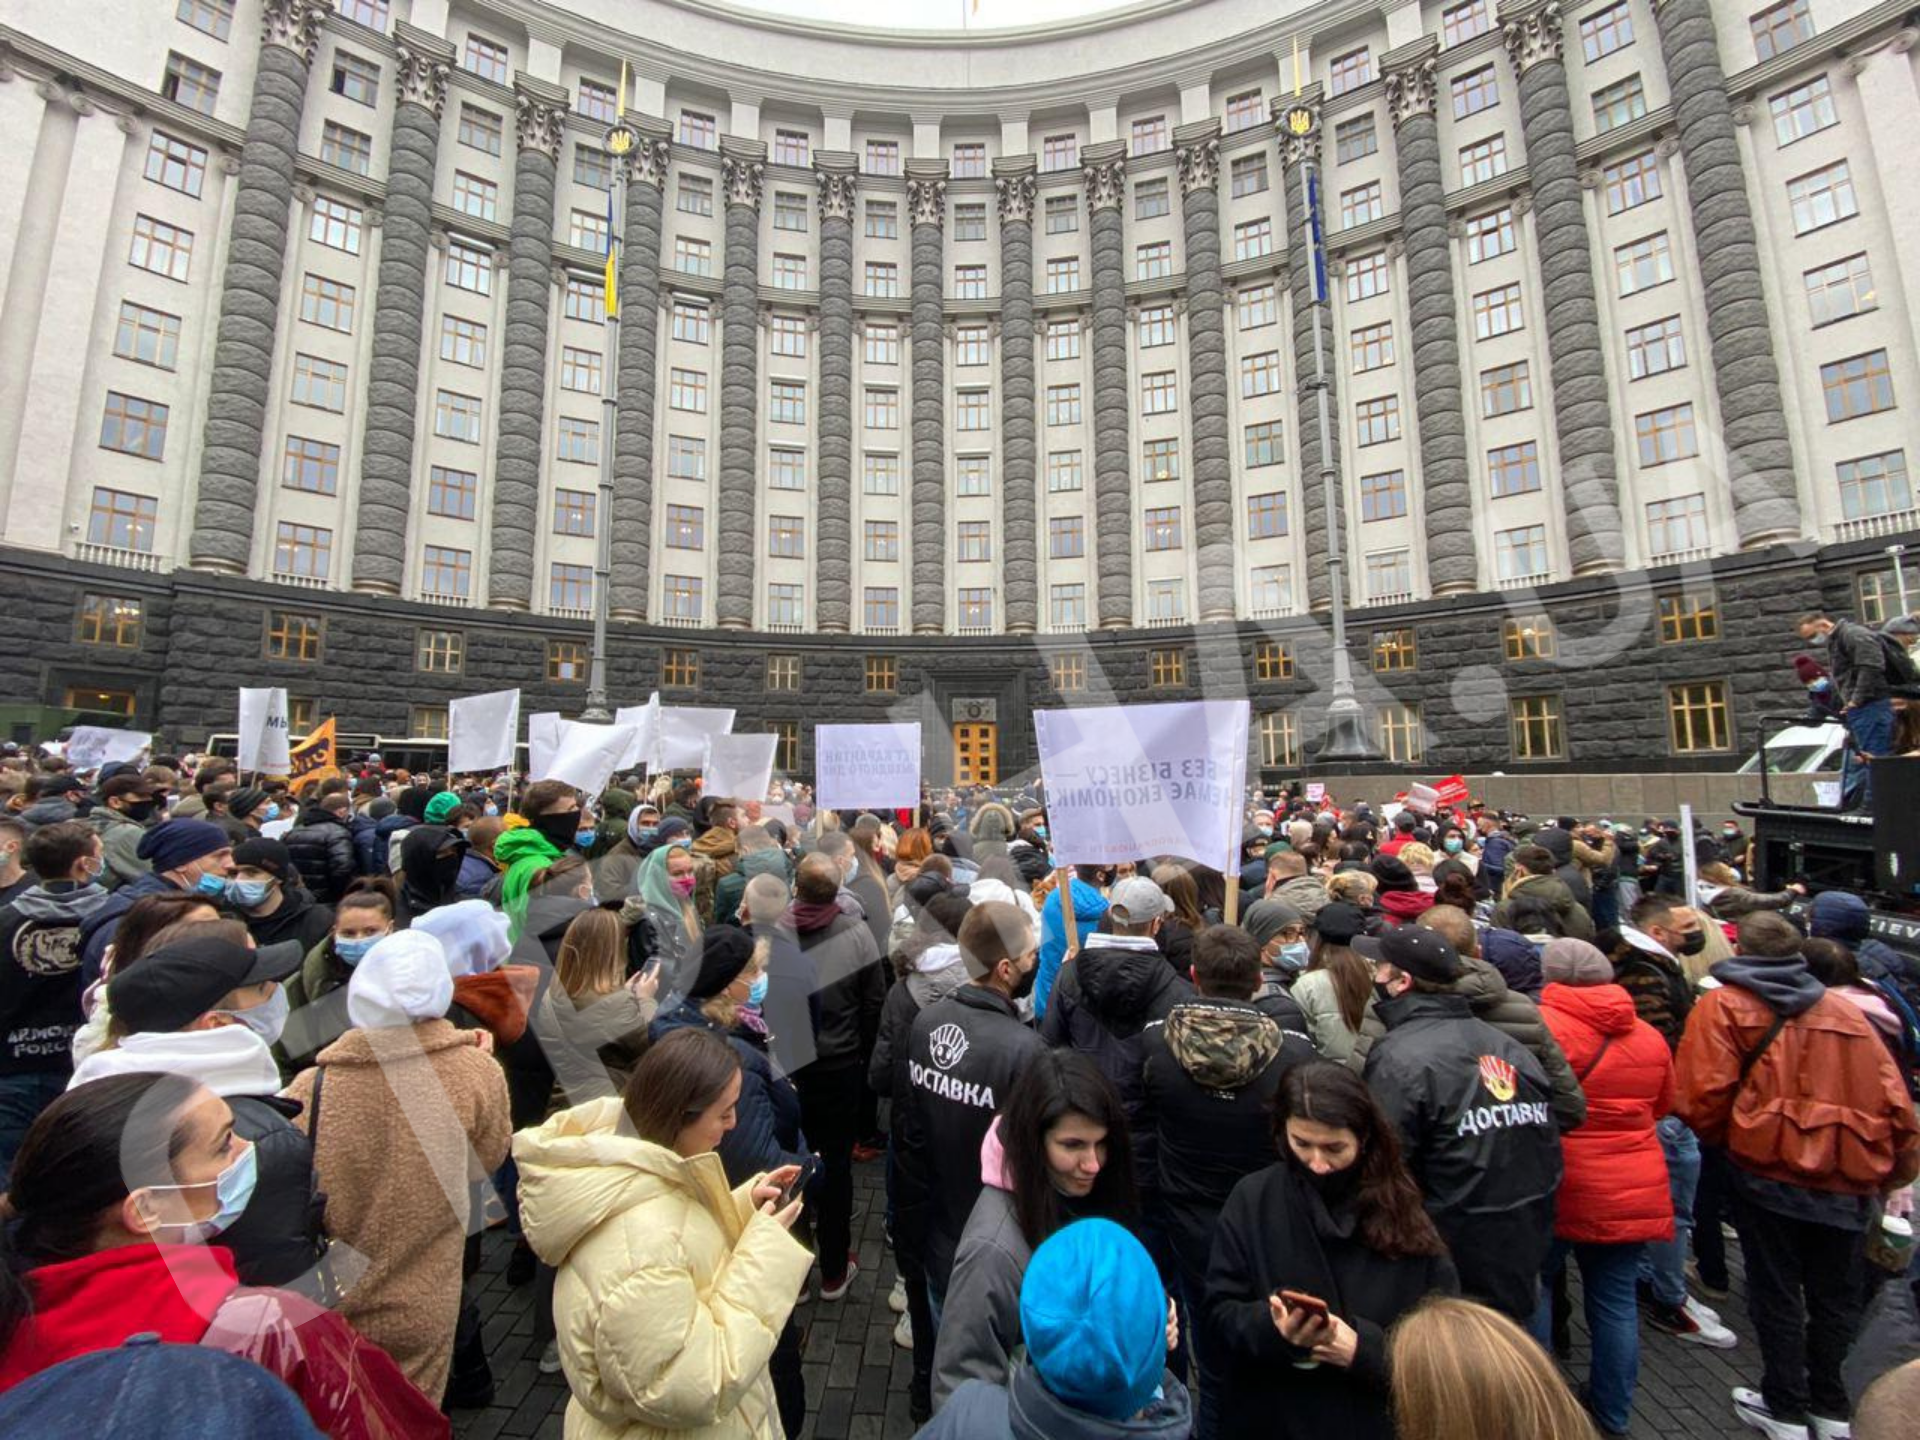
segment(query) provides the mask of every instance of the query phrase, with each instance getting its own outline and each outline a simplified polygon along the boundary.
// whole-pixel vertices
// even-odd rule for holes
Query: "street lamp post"
[[[1332,646],[1332,689],[1326,733],[1316,756],[1316,764],[1378,761],[1380,753],[1367,736],[1363,712],[1355,696],[1346,637],[1346,572],[1343,526],[1332,447],[1328,381],[1323,346],[1324,311],[1327,305],[1317,212],[1317,146],[1321,118],[1315,107],[1302,103],[1287,110],[1283,122],[1288,135],[1298,147],[1303,260],[1310,267],[1308,290],[1312,326],[1313,376],[1300,382],[1314,390],[1328,550],[1328,578],[1331,600]]]
[[[638,133],[620,117],[607,129],[602,146],[611,158],[608,283],[606,293],[602,381],[601,450],[595,518],[596,555],[593,591],[592,637],[586,702],[579,719],[586,723],[611,724],[614,717],[609,705],[607,682],[607,641],[611,583],[613,476],[618,400],[620,319],[616,284],[623,245],[621,227],[624,223],[628,156],[639,142]]]
[[[1907,587],[1904,574],[1903,558],[1906,547],[1900,543],[1886,546],[1886,552],[1892,561],[1897,595],[1898,613],[1903,616],[1911,613],[1907,601]]]

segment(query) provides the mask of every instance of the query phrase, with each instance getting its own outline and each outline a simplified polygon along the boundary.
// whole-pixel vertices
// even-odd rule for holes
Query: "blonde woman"
[[[1363,870],[1338,871],[1327,879],[1329,901],[1346,903],[1363,910],[1374,909],[1378,888],[1377,877]]]
[[[565,930],[556,960],[554,981],[542,997],[536,1028],[554,1068],[562,1106],[620,1094],[633,1067],[647,1046],[649,1028],[657,1012],[658,968],[650,967],[629,979],[625,928],[616,912],[596,907],[578,914]]]
[[[1548,1354],[1512,1320],[1484,1306],[1464,1299],[1444,1297],[1431,1300],[1399,1322],[1390,1337],[1390,1373],[1398,1440],[1592,1440],[1596,1429]]]
[[[1398,858],[1407,866],[1419,888],[1425,893],[1432,894],[1437,889],[1432,873],[1436,858],[1432,849],[1423,843],[1415,841],[1402,846],[1398,852]]]

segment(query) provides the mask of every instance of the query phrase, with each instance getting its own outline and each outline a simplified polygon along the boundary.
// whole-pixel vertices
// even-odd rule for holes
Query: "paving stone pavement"
[[[803,1359],[810,1419],[799,1440],[906,1440],[915,1432],[906,1409],[911,1356],[891,1343],[896,1318],[885,1302],[895,1273],[883,1239],[882,1164],[857,1166],[855,1228],[860,1270],[846,1299],[832,1305],[813,1299],[798,1310],[805,1333]],[[1715,1306],[1741,1338],[1738,1348],[1717,1352],[1643,1328],[1640,1372],[1632,1434],[1635,1440],[1751,1436],[1731,1415],[1730,1387],[1758,1384],[1758,1357],[1744,1303],[1737,1244],[1729,1245],[1736,1283],[1734,1297]],[[454,1431],[459,1440],[561,1439],[568,1394],[563,1375],[541,1376],[536,1368],[540,1347],[532,1342],[534,1286],[509,1287],[503,1273],[511,1247],[503,1229],[485,1235],[482,1271],[475,1279],[497,1391],[491,1407],[456,1413]],[[1576,1381],[1585,1373],[1588,1345],[1575,1287],[1574,1353],[1567,1370]]]

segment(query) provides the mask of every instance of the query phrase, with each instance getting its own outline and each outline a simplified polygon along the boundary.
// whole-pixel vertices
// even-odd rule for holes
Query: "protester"
[[[771,875],[786,885],[791,885],[792,869],[785,854],[762,825],[747,825],[738,832],[736,864],[715,884],[713,922],[719,924],[739,923],[740,906],[746,885],[754,876]]]
[[[1259,952],[1252,938],[1236,927],[1221,925],[1204,929],[1196,939],[1193,975],[1197,996],[1174,1006],[1164,1021],[1149,1025],[1142,1035],[1142,1104],[1136,1134],[1152,1138],[1157,1165],[1146,1177],[1156,1203],[1200,1369],[1200,1435],[1216,1433],[1224,1373],[1213,1361],[1218,1342],[1210,1343],[1203,1306],[1209,1258],[1220,1211],[1238,1181],[1271,1163],[1273,1152],[1269,1115],[1279,1084],[1294,1067],[1315,1057],[1311,1043],[1260,1011],[1251,999],[1259,980]]]
[[[1376,964],[1376,985],[1386,997],[1377,1008],[1388,1033],[1370,1050],[1365,1067],[1366,1083],[1396,1127],[1432,1219],[1453,1252],[1463,1293],[1482,1298],[1520,1321],[1531,1319],[1537,1300],[1537,1281],[1552,1238],[1553,1199],[1562,1174],[1558,1134],[1548,1101],[1550,1086],[1544,1071],[1527,1048],[1473,1015],[1469,999],[1451,989],[1463,972],[1457,951],[1440,933],[1423,926],[1402,926],[1379,938],[1356,937],[1355,950]]]
[[[1688,1020],[1677,1058],[1677,1110],[1705,1143],[1726,1149],[1734,1218],[1747,1268],[1749,1308],[1762,1354],[1763,1376],[1760,1391],[1735,1387],[1734,1406],[1740,1420],[1776,1440],[1801,1434],[1811,1420],[1825,1438],[1845,1423],[1849,1409],[1840,1367],[1860,1323],[1864,1237],[1875,1197],[1910,1184],[1920,1173],[1920,1130],[1905,1083],[1866,1017],[1813,978],[1799,952],[1800,935],[1788,920],[1763,910],[1740,923],[1737,956],[1712,970],[1718,985],[1702,995]]]
[[[1526,897],[1543,902],[1556,918],[1561,933],[1589,941],[1595,938],[1595,928],[1587,908],[1577,901],[1572,891],[1558,872],[1559,864],[1551,851],[1537,844],[1521,845],[1512,855],[1500,902],[1492,910],[1491,923],[1499,928],[1516,929],[1514,909],[1516,901]]]
[[[1002,1379],[972,1379],[960,1386],[932,1424],[919,1431],[919,1440],[1153,1440],[1185,1440],[1191,1429],[1186,1388],[1166,1372],[1167,1330],[1165,1293],[1148,1253],[1124,1228],[1096,1217],[1068,1225],[1038,1247],[1026,1268],[1020,1292],[1020,1323],[1026,1349]]]
[[[0,811],[0,905],[8,904],[22,892],[37,882],[24,868],[24,845],[29,830],[16,816]]]
[[[524,924],[527,896],[535,874],[551,865],[574,846],[582,819],[577,791],[563,781],[543,780],[527,786],[516,814],[507,818],[507,828],[494,845],[494,861],[503,871],[501,905],[509,917],[511,938],[517,942]]]
[[[479,1043],[486,1034],[458,1030],[445,1018],[455,993],[443,946],[432,935],[407,931],[380,940],[357,965],[348,986],[348,1011],[355,1027],[318,1054],[316,1066],[297,1075],[286,1093],[303,1105],[301,1125],[311,1139],[331,1233],[367,1258],[366,1270],[340,1303],[341,1314],[384,1347],[423,1392],[438,1397],[446,1390],[460,1305],[462,1252],[474,1212],[471,1184],[500,1166],[510,1140],[508,1093],[501,1069]]]
[[[349,825],[350,797],[343,789],[317,797],[301,811],[294,825],[282,839],[290,860],[301,876],[305,887],[321,905],[335,905],[360,871]]]
[[[640,868],[636,894],[624,901],[623,917],[630,926],[630,942],[636,965],[657,964],[660,968],[662,996],[682,996],[696,964],[703,929],[692,900],[696,882],[694,858],[684,846],[671,840],[654,849]]]
[[[1613,981],[1612,966],[1594,946],[1574,938],[1549,941],[1541,963],[1546,981],[1539,1008],[1584,1091],[1588,1109],[1584,1123],[1563,1138],[1564,1177],[1555,1203],[1555,1238],[1544,1275],[1550,1287],[1570,1256],[1579,1264],[1592,1356],[1586,1399],[1604,1435],[1627,1434],[1639,1364],[1638,1321],[1635,1289],[1645,1242],[1672,1240],[1674,1224],[1665,1160],[1655,1128],[1673,1103],[1673,1060],[1660,1034],[1636,1016],[1631,997]],[[1549,1306],[1543,1301],[1532,1328],[1543,1344],[1550,1339]]]
[[[149,873],[149,864],[138,857],[138,844],[159,810],[151,784],[142,776],[123,772],[99,785],[99,801],[86,817],[101,839],[105,869],[100,881],[109,891]]]
[[[226,886],[226,904],[240,916],[258,945],[295,942],[303,956],[332,933],[333,913],[328,907],[318,904],[304,888],[283,841],[255,837],[235,847],[233,853],[233,873]]]
[[[737,1050],[704,1030],[686,1027],[653,1044],[636,1066],[622,1099],[603,1098],[566,1110],[514,1139],[528,1238],[543,1260],[559,1270],[554,1299],[562,1364],[572,1393],[566,1427],[574,1435],[638,1440],[661,1431],[707,1437],[778,1436],[781,1432],[768,1366],[813,1258],[789,1233],[803,1202],[782,1202],[782,1188],[799,1175],[787,1166],[731,1186],[715,1148],[732,1127],[742,1077]]]
[[[1043,1019],[1060,969],[1068,950],[1059,888],[1057,884],[1048,894],[1042,907],[1039,934],[1038,967],[1033,988],[1033,1013],[1036,1019]],[[1108,901],[1101,887],[1106,883],[1107,868],[1095,865],[1074,866],[1068,881],[1078,950],[1106,913]]]
[[[1858,762],[1891,753],[1893,733],[1893,703],[1887,671],[1887,657],[1880,637],[1866,625],[1845,618],[1837,621],[1822,610],[1813,610],[1801,617],[1796,630],[1803,642],[1824,648],[1831,670],[1834,692],[1856,753],[1845,769],[1841,807],[1849,810],[1872,809],[1872,766]]]
[[[1280,1160],[1238,1182],[1221,1213],[1210,1261],[1203,1344],[1217,1336],[1225,1357],[1218,1437],[1333,1436],[1387,1440],[1394,1434],[1389,1418],[1387,1332],[1397,1319],[1431,1293],[1457,1290],[1455,1268],[1402,1158],[1394,1126],[1355,1073],[1331,1062],[1311,1061],[1287,1071],[1273,1115],[1273,1143]],[[1290,1302],[1290,1291],[1325,1303],[1319,1311]]]
[[[542,1014],[534,1027],[547,1051],[565,1106],[620,1094],[649,1041],[649,1028],[657,1013],[658,973],[650,971],[627,976],[625,932],[617,913],[602,907],[582,911],[568,924],[555,965],[554,984],[548,985],[540,1002]]]
[[[1437,1298],[1421,1306],[1396,1326],[1389,1345],[1395,1430],[1398,1440],[1591,1440],[1592,1424],[1549,1357],[1508,1317],[1467,1299]]]
[[[1090,1059],[1069,1051],[1051,1050],[1030,1065],[984,1141],[980,1157],[982,1188],[959,1241],[938,1332],[933,1385],[933,1402],[939,1407],[968,1378],[995,1382],[1003,1377],[1022,1338],[1019,1323],[1021,1281],[1033,1251],[1049,1236],[1074,1221],[1097,1215],[1134,1228],[1139,1222],[1127,1120],[1118,1095]]]
[[[80,958],[82,924],[109,899],[102,882],[104,842],[84,821],[51,822],[32,831],[24,848],[35,883],[0,909],[0,1192],[4,1187],[13,1156],[34,1120],[65,1088],[72,1070],[71,1041],[82,1022]]]
[[[324,1440],[291,1388],[256,1362],[202,1345],[162,1344],[150,1331],[113,1349],[98,1350],[55,1365],[0,1396],[0,1431],[14,1440],[59,1440],[76,1433],[125,1434],[135,1422],[141,1440],[200,1440],[207,1434],[266,1433],[287,1440]]]
[[[1850,947],[1863,976],[1872,981],[1893,984],[1909,1008],[1920,1014],[1920,959],[1897,950],[1871,934],[1871,912],[1863,898],[1844,890],[1828,889],[1814,897],[1809,916],[1809,934],[1816,938],[1832,939]]]
[[[496,889],[502,870],[495,857],[495,846],[505,827],[503,819],[492,815],[484,815],[471,822],[466,831],[467,846],[455,883],[455,894],[459,899],[493,898],[488,892]]]
[[[90,983],[99,977],[103,958],[121,916],[141,897],[148,894],[197,893],[214,901],[223,900],[233,867],[231,842],[221,830],[204,820],[170,820],[147,831],[140,840],[137,855],[152,867],[149,874],[121,886],[86,917],[81,930],[83,982]]]
[[[1367,933],[1367,917],[1362,910],[1347,902],[1329,900],[1311,917],[1308,967],[1293,984],[1291,996],[1302,1012],[1307,1033],[1322,1056],[1360,1070],[1371,1047],[1386,1032],[1376,1013],[1372,965],[1352,949],[1354,939]]]
[[[206,1088],[178,1075],[138,1073],[110,1077],[69,1092],[46,1110],[25,1139],[5,1200],[8,1221],[0,1234],[0,1393],[77,1356],[113,1349],[130,1335],[148,1333],[169,1344],[201,1345],[253,1359],[291,1386],[321,1432],[348,1440],[448,1436],[448,1422],[382,1351],[355,1332],[344,1318],[288,1292],[242,1288],[226,1246],[203,1243],[222,1234],[249,1196],[256,1173],[255,1148],[237,1136],[227,1105]]]

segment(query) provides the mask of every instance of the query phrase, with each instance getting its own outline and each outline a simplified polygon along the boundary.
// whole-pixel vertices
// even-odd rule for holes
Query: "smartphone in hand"
[[[774,1204],[776,1212],[785,1208],[801,1195],[820,1169],[820,1157],[816,1154],[809,1154],[799,1166],[797,1175],[781,1192]]]
[[[1326,1301],[1306,1293],[1282,1288],[1277,1293],[1282,1302],[1290,1309],[1296,1309],[1316,1319],[1323,1320],[1329,1318],[1330,1310]]]

